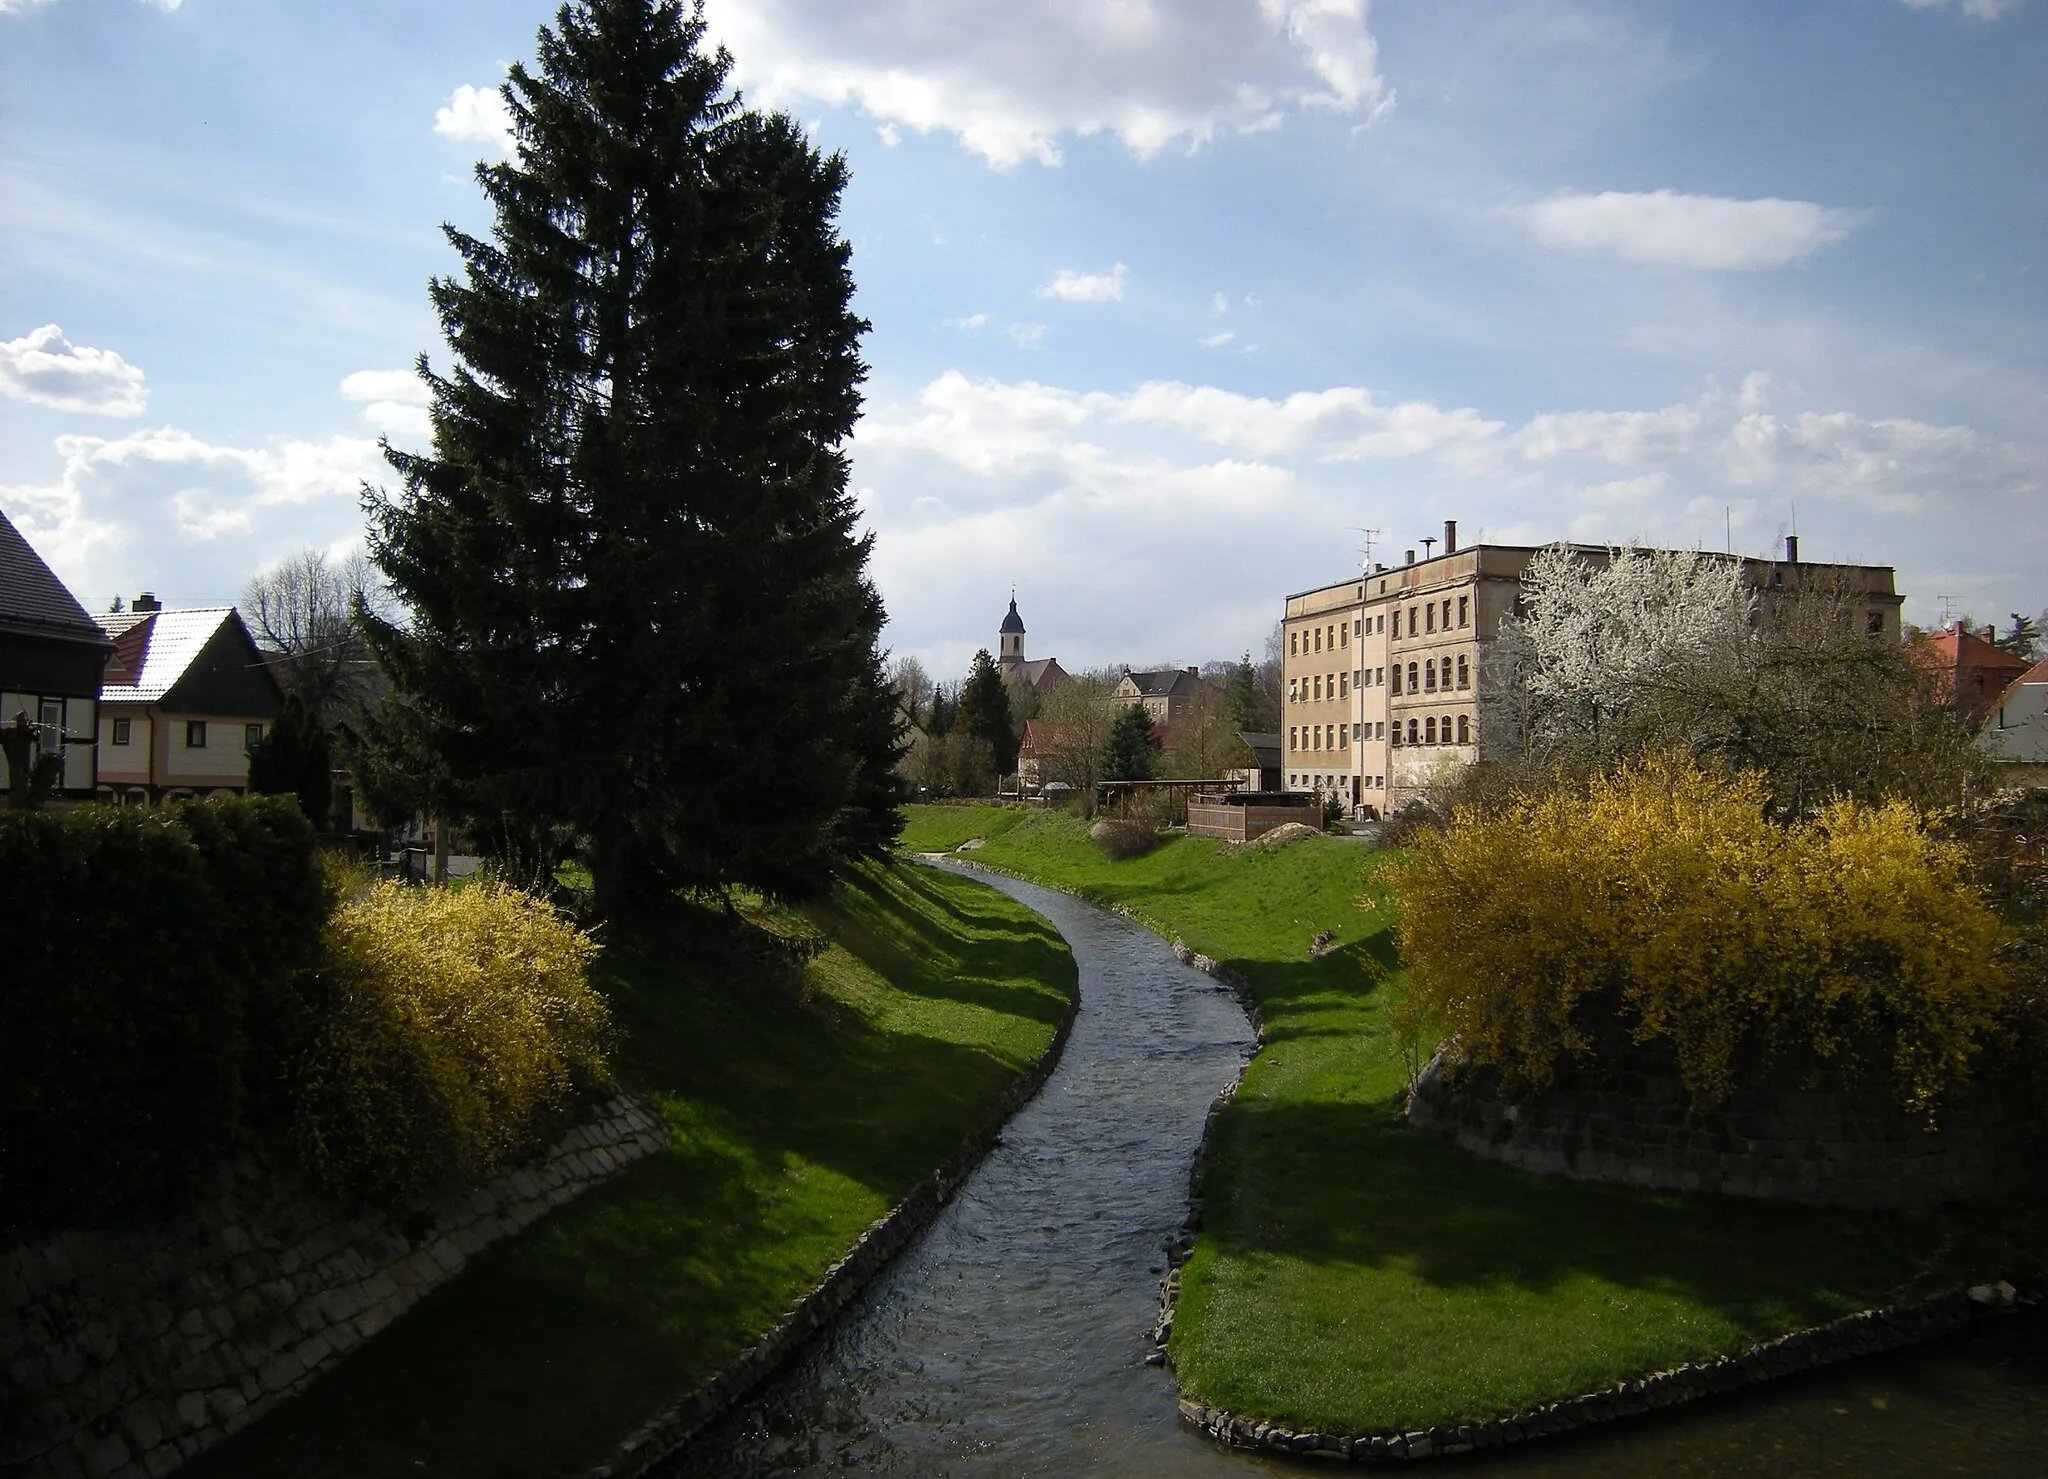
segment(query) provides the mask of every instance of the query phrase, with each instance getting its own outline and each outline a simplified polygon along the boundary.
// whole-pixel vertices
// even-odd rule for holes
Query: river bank
[[[866,868],[821,906],[747,912],[764,930],[731,932],[714,917],[684,917],[610,945],[595,974],[622,1032],[615,1060],[621,1083],[661,1109],[669,1143],[615,1180],[489,1252],[310,1390],[180,1472],[203,1476],[556,1475],[602,1464],[632,1430],[747,1351],[881,1217],[972,1141],[993,1131],[1006,1091],[1041,1060],[1076,998],[1072,955],[1043,919],[975,883],[917,867]]]
[[[1103,860],[1073,818],[991,808],[914,808],[905,847],[947,849],[979,837],[975,861],[1119,907],[1241,975],[1266,1026],[1266,1043],[1211,1130],[1201,1235],[1185,1268],[1170,1350],[1184,1393],[1201,1405],[1302,1432],[1391,1433],[1484,1421],[1658,1372],[1733,1356],[1788,1333],[1968,1282],[2038,1279],[2044,1239],[2041,1210],[1992,1208],[1919,1214],[1850,1213],[1551,1180],[1475,1159],[1400,1122],[1397,1097],[1408,1074],[1385,1023],[1379,988],[1397,967],[1375,877],[1386,857],[1314,838],[1271,852],[1183,838],[1124,864]]]

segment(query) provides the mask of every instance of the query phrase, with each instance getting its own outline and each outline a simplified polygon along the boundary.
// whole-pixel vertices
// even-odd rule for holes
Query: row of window
[[[1406,690],[1409,694],[1453,689],[1453,658],[1446,656],[1440,659],[1426,659],[1406,664]],[[1460,690],[1470,689],[1469,658],[1467,654],[1457,654],[1455,661],[1455,688]],[[1390,693],[1397,695],[1403,693],[1401,664],[1394,664]]]
[[[1436,716],[1412,717],[1405,722],[1405,743],[1409,745],[1468,744],[1473,742],[1470,715],[1455,715],[1443,715],[1440,725]],[[1391,741],[1395,745],[1404,744],[1404,731],[1401,722],[1395,721]]]
[[[1289,630],[1288,652],[1291,657],[1350,646],[1351,636],[1386,632],[1386,614],[1377,615]],[[1405,607],[1407,637],[1470,628],[1472,615],[1470,595],[1461,595],[1423,603],[1411,603]],[[1395,613],[1395,637],[1401,636],[1401,611]]]
[[[186,720],[185,747],[189,749],[208,748],[209,720]],[[111,743],[115,746],[129,746],[132,741],[132,719],[117,718],[112,721]],[[244,725],[244,748],[254,748],[263,738],[264,726],[258,722]]]
[[[1291,657],[1348,647],[1353,636],[1361,636],[1369,632],[1384,633],[1387,619],[1383,613],[1373,617],[1355,618],[1321,625],[1311,628],[1298,628],[1288,631],[1288,652]]]
[[[1289,783],[1291,787],[1340,792],[1348,787],[1348,777],[1333,775],[1302,773],[1289,773]],[[1385,790],[1385,776],[1366,776],[1361,778],[1361,789]]]

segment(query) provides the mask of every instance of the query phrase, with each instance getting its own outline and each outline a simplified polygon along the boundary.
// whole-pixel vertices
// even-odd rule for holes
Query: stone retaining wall
[[[216,1171],[197,1204],[159,1225],[107,1231],[69,1231],[0,1252],[0,1471],[24,1479],[163,1476],[292,1395],[464,1267],[471,1256],[663,1145],[667,1131],[657,1112],[622,1096],[608,1102],[537,1157],[477,1189],[421,1200],[396,1217],[317,1197],[298,1174],[251,1153]]]
[[[1980,1097],[1944,1108],[1937,1129],[1895,1107],[1881,1082],[1848,1083],[1824,1074],[1808,1086],[1789,1074],[1733,1093],[1722,1105],[1701,1109],[1689,1105],[1675,1070],[1651,1052],[1629,1049],[1609,1069],[1566,1069],[1549,1090],[1515,1101],[1503,1096],[1494,1072],[1449,1062],[1441,1054],[1416,1078],[1408,1111],[1411,1124],[1447,1133],[1466,1151],[1544,1174],[1613,1181],[1654,1189],[1718,1193],[1867,1209],[1927,1207],[1953,1201],[2048,1188],[2041,1157],[2027,1153],[2028,1134],[1990,1098]]]
[[[1078,990],[1056,1026],[1054,1038],[1041,1058],[1002,1094],[989,1127],[968,1140],[946,1164],[918,1183],[904,1199],[864,1231],[852,1248],[778,1321],[775,1327],[724,1369],[655,1416],[620,1444],[608,1461],[590,1470],[587,1479],[621,1479],[644,1474],[750,1395],[822,1330],[930,1224],[1000,1137],[1000,1127],[1032,1099],[1057,1066],[1079,1007]]]

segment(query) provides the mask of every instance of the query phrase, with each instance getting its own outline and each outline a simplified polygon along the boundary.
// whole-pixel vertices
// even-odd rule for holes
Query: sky
[[[709,0],[706,18],[749,105],[785,109],[851,169],[843,211],[870,369],[852,471],[893,649],[943,677],[989,646],[1014,588],[1033,655],[1069,666],[1187,664],[1260,652],[1287,595],[1402,557],[1456,518],[1463,543],[1587,540],[1768,552],[1796,531],[1805,558],[1896,566],[1908,621],[1997,620],[2048,605],[2048,0],[861,0]],[[235,601],[251,576],[298,550],[360,547],[362,482],[389,482],[376,440],[421,448],[427,432],[415,358],[449,366],[425,289],[457,264],[440,227],[489,228],[472,168],[507,148],[497,87],[554,11],[526,0],[0,0],[0,506],[92,610],[149,589],[174,606]]]

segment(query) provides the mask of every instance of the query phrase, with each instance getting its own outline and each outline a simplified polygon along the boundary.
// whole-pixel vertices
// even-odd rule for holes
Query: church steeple
[[[1013,590],[1008,611],[999,628],[999,666],[1009,666],[1024,662],[1024,648],[1025,626],[1018,612]]]

